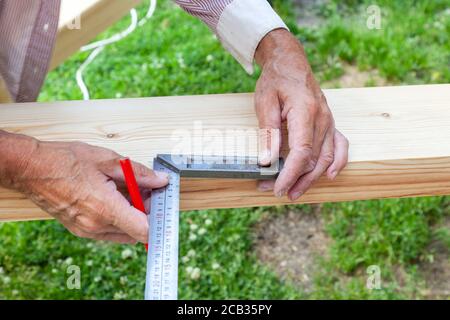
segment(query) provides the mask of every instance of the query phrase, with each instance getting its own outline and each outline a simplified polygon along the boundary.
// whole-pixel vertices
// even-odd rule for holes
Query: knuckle
[[[315,159],[311,159],[307,164],[306,168],[305,169],[306,172],[310,172],[311,171],[315,169],[313,168],[315,168],[317,164],[317,160]]]
[[[321,157],[321,161],[323,161],[323,163],[328,165],[332,163],[334,160],[334,153],[332,152],[328,152],[324,153]]]
[[[97,222],[90,220],[85,220],[81,227],[83,231],[90,234],[97,233],[100,231],[101,227]]]
[[[314,162],[313,155],[313,151],[312,146],[308,145],[305,145],[294,148],[293,150],[297,155],[299,160],[305,165],[309,165],[310,163]]]
[[[94,206],[92,208],[97,217],[107,217],[108,215],[108,211],[105,204],[99,201],[97,201],[92,205]]]
[[[134,162],[133,164],[133,168],[136,175],[136,176],[140,177],[144,177],[149,175],[151,171],[149,169],[142,165]]]
[[[75,206],[72,205],[72,206],[66,208],[66,210],[65,210],[67,218],[71,221],[75,221],[79,218],[80,214],[80,210]]]

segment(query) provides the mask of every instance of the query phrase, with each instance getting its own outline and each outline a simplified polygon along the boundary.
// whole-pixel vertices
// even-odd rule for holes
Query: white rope
[[[83,77],[83,73],[88,66],[103,50],[107,45],[117,42],[128,36],[130,34],[139,26],[140,27],[144,25],[152,16],[156,8],[156,0],[150,0],[149,8],[145,17],[138,21],[138,15],[135,9],[130,9],[131,21],[130,26],[126,29],[106,39],[94,42],[85,46],[80,49],[83,52],[93,50],[85,61],[81,65],[76,72],[76,80],[77,84],[81,91],[83,95],[83,100],[89,100],[90,96],[88,88],[85,83]]]

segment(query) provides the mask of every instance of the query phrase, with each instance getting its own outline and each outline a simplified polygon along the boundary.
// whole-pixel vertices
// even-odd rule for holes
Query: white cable
[[[76,81],[83,95],[83,100],[90,100],[90,96],[89,91],[83,79],[83,72],[85,69],[95,58],[104,48],[103,46],[101,47],[97,47],[88,57],[82,64],[78,69],[76,72]]]
[[[156,8],[157,0],[150,0],[149,8],[145,17],[138,22],[140,23],[138,23],[140,27],[144,25],[152,16],[154,13]]]
[[[124,38],[134,31],[136,29],[138,21],[137,11],[135,9],[131,9],[130,11],[131,19],[131,23],[129,27],[127,29],[116,34],[107,39],[101,40],[84,46],[80,49],[82,52],[87,51],[116,42]]]
[[[138,26],[140,27],[144,25],[153,14],[156,8],[156,0],[150,0],[149,8],[145,17],[138,21],[138,15],[135,9],[130,9],[131,20],[131,24],[127,29],[120,32],[114,35],[107,39],[97,41],[82,47],[80,50],[83,52],[94,49],[93,50],[85,61],[81,65],[76,72],[76,81],[83,95],[83,100],[89,100],[90,96],[89,91],[84,81],[83,76],[83,72],[87,67],[98,55],[107,45],[117,42],[126,37],[134,31]]]

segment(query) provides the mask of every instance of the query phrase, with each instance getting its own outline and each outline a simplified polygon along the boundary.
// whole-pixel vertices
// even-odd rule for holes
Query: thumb
[[[281,110],[278,98],[275,94],[267,94],[263,96],[258,96],[256,99],[256,111],[259,123],[258,142],[258,163],[263,166],[268,166],[279,158],[279,154],[281,142]]]
[[[132,161],[132,167],[137,183],[140,187],[150,189],[163,187],[167,185],[169,181],[168,173],[158,171],[154,171],[143,165],[137,162]],[[114,180],[118,182],[125,182],[125,178],[120,165],[120,159],[113,159],[101,163],[100,167],[100,171]]]
[[[140,211],[130,205],[128,201],[116,190],[111,202],[110,211],[112,215],[112,225],[123,231],[136,240],[142,243],[148,243],[148,217]]]

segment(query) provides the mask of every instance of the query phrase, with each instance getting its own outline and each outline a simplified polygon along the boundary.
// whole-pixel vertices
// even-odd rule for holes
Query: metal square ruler
[[[151,210],[149,216],[149,251],[148,249],[145,295],[145,300],[176,300],[178,288],[178,254],[179,220],[180,177],[215,178],[252,179],[267,180],[276,178],[282,167],[282,160],[269,167],[258,166],[256,157],[195,156],[162,154],[153,159],[153,170],[166,172],[169,176],[169,182],[166,187],[153,190],[151,197]]]

